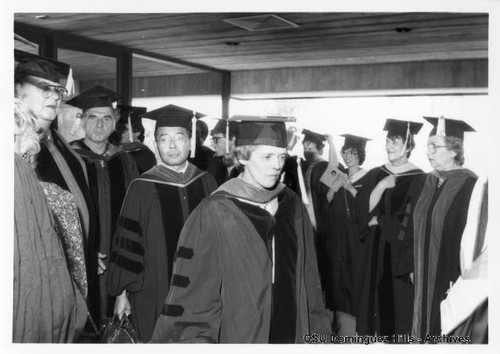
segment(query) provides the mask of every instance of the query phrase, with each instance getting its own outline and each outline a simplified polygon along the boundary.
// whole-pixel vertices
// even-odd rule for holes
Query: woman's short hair
[[[239,160],[244,160],[246,161],[250,159],[252,153],[257,150],[258,146],[259,145],[244,145],[235,147],[233,154],[235,157],[234,163],[235,161],[235,167],[239,168],[243,167]]]
[[[448,149],[455,152],[456,154],[454,158],[455,162],[461,167],[464,163],[465,159],[464,158],[464,151],[463,142],[460,138],[452,136],[446,136],[445,139],[445,143]]]
[[[406,158],[409,158],[411,155],[412,150],[415,148],[415,143],[414,136],[410,134],[408,137],[406,148],[407,149]],[[402,136],[393,134],[388,134],[387,137],[388,140],[394,141],[398,138],[402,140],[404,142],[406,138]]]
[[[355,151],[357,153],[359,161],[359,165],[361,166],[364,162],[366,157],[366,153],[364,149],[359,149],[359,147],[355,146],[344,145],[341,149],[341,154],[343,154],[346,150],[350,149]]]
[[[42,134],[37,132],[36,127],[35,117],[21,100],[14,98],[14,117],[15,123],[20,129],[21,133],[17,138],[21,139],[21,155],[29,161],[40,151],[40,140]]]
[[[311,138],[313,137],[310,137],[306,138],[308,139],[304,138],[303,143],[304,144],[308,142],[310,143],[314,143],[316,147],[317,150],[321,153],[325,146],[325,143],[319,139]]]

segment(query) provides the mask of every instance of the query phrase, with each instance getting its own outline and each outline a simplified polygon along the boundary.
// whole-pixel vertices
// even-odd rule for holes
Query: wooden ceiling
[[[432,60],[488,58],[488,13],[341,13],[337,12],[305,13],[290,13],[273,13],[299,26],[285,29],[249,31],[222,20],[265,14],[261,13],[149,13],[44,13],[45,19],[35,18],[41,13],[14,13],[15,23],[56,33],[95,40],[143,54],[150,53],[220,70],[232,71],[356,64],[385,63]],[[66,50],[59,54],[59,59],[72,65],[75,74],[84,77],[114,75],[114,66],[109,60],[89,60],[88,56]],[[191,68],[176,64],[172,65],[155,61],[146,60],[142,57],[134,57],[134,76],[170,75],[200,72],[200,68]],[[228,41],[239,45],[227,45]]]

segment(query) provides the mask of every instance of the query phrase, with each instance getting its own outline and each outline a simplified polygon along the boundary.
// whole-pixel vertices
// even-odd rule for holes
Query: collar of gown
[[[456,168],[458,169],[454,169],[446,171],[440,171],[434,170],[430,173],[432,174],[438,178],[442,178],[447,179],[457,177],[477,177],[473,172],[465,168]]]
[[[282,183],[278,183],[273,189],[260,189],[244,181],[240,178],[232,178],[222,185],[219,188],[216,192],[224,192],[232,195],[240,199],[248,200],[255,203],[267,203],[274,198],[283,190],[284,186]]]
[[[353,183],[357,181],[363,177],[368,172],[364,169],[362,168],[359,170],[353,175],[349,178],[351,182],[352,183]]]
[[[386,169],[390,171],[392,173],[397,175],[398,174],[404,173],[411,170],[419,169],[419,167],[408,161],[408,162],[400,166],[394,166],[389,162],[384,165]]]

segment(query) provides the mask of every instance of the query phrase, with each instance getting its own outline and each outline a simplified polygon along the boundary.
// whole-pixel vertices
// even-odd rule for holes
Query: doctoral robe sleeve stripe
[[[189,277],[176,274],[174,274],[172,278],[172,285],[175,286],[179,287],[186,288],[190,283]]]
[[[179,317],[183,315],[184,311],[184,309],[182,305],[178,305],[166,304],[163,307],[162,314],[168,316],[175,317]]]
[[[141,234],[141,230],[140,223],[137,221],[121,215],[118,219],[117,225],[127,230],[137,234]]]
[[[120,247],[130,252],[141,256],[144,255],[145,251],[143,245],[139,242],[128,239],[121,237],[118,242],[119,247]]]
[[[192,248],[188,248],[186,247],[180,246],[177,250],[174,256],[174,263],[177,258],[181,258],[190,260],[194,256],[194,252]]]
[[[398,240],[402,241],[404,238],[405,237],[409,221],[411,217],[411,213],[413,204],[410,202],[409,201],[405,209],[405,214],[402,221],[401,226],[401,228],[398,234]]]
[[[136,274],[141,273],[144,269],[143,264],[139,262],[134,261],[119,254],[115,252],[112,252],[110,257],[110,261],[115,263],[117,266]]]

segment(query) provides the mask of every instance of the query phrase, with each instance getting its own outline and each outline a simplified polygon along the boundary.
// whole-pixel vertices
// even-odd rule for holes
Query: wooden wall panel
[[[488,87],[488,59],[472,59],[470,60],[454,60],[399,63],[389,64],[356,65],[262,70],[232,72],[232,95],[289,92],[306,92],[368,90],[423,89],[458,88],[483,88]]]
[[[415,89],[484,88],[488,88],[488,59],[472,59],[470,60],[415,62],[405,63],[319,67],[241,71],[231,72],[231,95],[306,92],[341,91],[402,90]],[[190,95],[221,95],[222,75],[214,73],[197,74],[145,77],[134,78],[132,96],[137,97],[179,96]],[[96,84],[108,87],[117,87],[113,80],[80,81],[80,89],[84,90]]]

